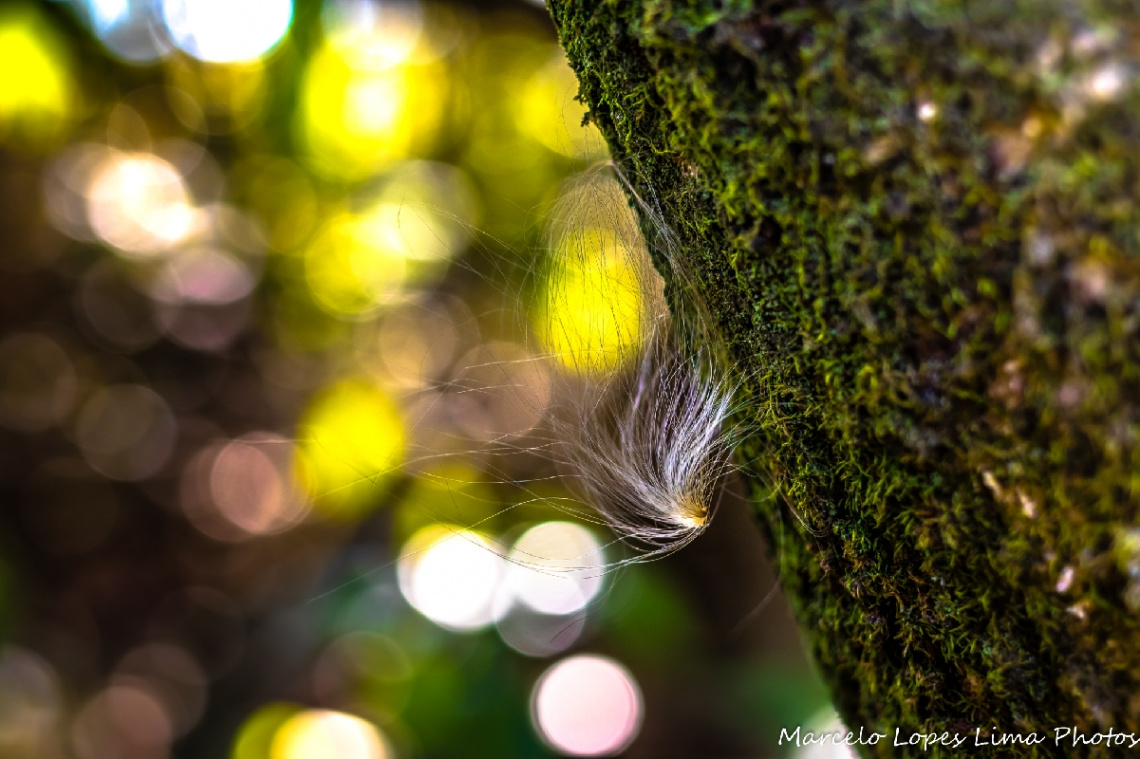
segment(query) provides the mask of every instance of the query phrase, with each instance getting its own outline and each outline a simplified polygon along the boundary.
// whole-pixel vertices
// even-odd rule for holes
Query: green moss
[[[1128,74],[1140,65],[1140,12],[1121,2],[903,0],[738,2],[707,0],[551,0],[551,10],[591,113],[632,184],[671,227],[698,293],[674,286],[673,305],[704,301],[730,357],[749,380],[751,416],[757,430],[743,453],[782,499],[756,503],[776,547],[792,604],[846,722],[874,729],[1050,731],[1055,727],[1140,729],[1140,563],[1133,531],[1140,494],[1140,135],[1135,123],[1140,97]],[[880,756],[906,754],[881,743]],[[1060,753],[1049,742],[1036,755]]]

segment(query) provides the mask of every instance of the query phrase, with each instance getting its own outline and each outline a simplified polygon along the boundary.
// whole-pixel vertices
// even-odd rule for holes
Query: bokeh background
[[[604,143],[589,125],[544,7],[523,1],[447,3],[408,0],[24,0],[0,8],[0,757],[311,759],[620,755],[632,757],[756,757],[790,755],[775,744],[781,726],[827,724],[827,699],[805,660],[782,599],[752,613],[776,581],[744,504],[730,491],[707,535],[665,561],[616,568],[630,553],[581,508],[549,451],[542,413],[576,368],[549,324],[576,320],[587,341],[623,327],[588,293],[548,291],[599,280],[597,270],[561,271],[550,253],[561,245],[595,246],[609,281],[630,215],[614,182],[591,170],[607,158]]]

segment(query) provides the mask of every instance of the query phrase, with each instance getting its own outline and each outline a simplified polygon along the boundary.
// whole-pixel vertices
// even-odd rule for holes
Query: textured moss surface
[[[673,230],[729,353],[750,378],[749,414],[757,429],[745,455],[782,497],[757,506],[779,548],[786,589],[847,724],[877,729],[1028,732],[1068,725],[1083,730],[1140,730],[1140,336],[1140,39],[1140,8],[1129,2],[1078,0],[801,0],[742,2],[706,0],[551,0],[551,9],[593,117],[632,184]],[[1055,748],[1052,741],[1016,755],[1126,755],[1127,749]],[[880,743],[882,756],[908,753]]]

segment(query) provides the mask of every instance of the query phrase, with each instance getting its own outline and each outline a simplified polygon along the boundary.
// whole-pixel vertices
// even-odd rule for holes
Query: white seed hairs
[[[628,258],[620,272],[633,272],[643,307],[636,330],[631,335],[615,334],[617,346],[600,346],[627,358],[626,367],[600,377],[587,366],[576,384],[570,382],[552,405],[549,417],[558,457],[570,467],[584,498],[623,543],[632,548],[635,555],[617,564],[658,559],[687,545],[706,529],[716,510],[726,476],[735,470],[733,451],[742,431],[734,421],[738,383],[730,379],[712,352],[704,323],[685,330],[691,338],[683,349],[678,329],[665,304],[662,278],[652,267],[635,217],[621,197],[621,187],[613,177],[596,171],[585,174],[583,185],[567,195],[571,203],[572,225],[594,224],[599,213],[607,214],[608,228],[615,229],[620,243],[614,247]],[[650,221],[659,225],[663,256],[678,281],[692,284],[677,262],[668,230],[647,207]],[[561,255],[598,255],[585,250],[562,247]],[[625,309],[621,303],[612,306],[611,318],[617,320]],[[609,201],[605,213],[596,208],[599,197]],[[624,279],[617,283],[617,299],[629,282]],[[587,360],[595,359],[598,347],[593,345]],[[578,269],[588,267],[588,261],[577,261]]]
[[[515,355],[472,366],[500,380],[472,384],[461,378],[440,381],[430,392],[483,397],[491,391],[544,418],[536,428],[494,436],[475,449],[425,450],[403,464],[422,468],[413,475],[446,487],[476,484],[509,485],[523,492],[524,499],[470,521],[460,513],[423,513],[429,519],[513,564],[555,577],[604,575],[626,565],[662,559],[696,540],[710,526],[735,466],[734,449],[748,428],[738,419],[741,378],[731,375],[717,349],[694,279],[676,256],[677,244],[658,213],[635,194],[614,165],[589,170],[572,182],[550,214],[549,267],[536,283],[537,299],[501,291],[538,344],[528,346],[525,357]],[[490,545],[474,532],[507,510],[536,503],[564,513],[573,521],[606,525],[616,538],[588,555],[559,558],[557,567],[547,557],[513,553],[504,545]],[[685,322],[670,314],[665,302],[663,278],[652,265],[642,231],[622,189],[624,183],[640,207],[671,278],[691,301]],[[554,460],[576,491],[576,497],[552,496],[544,482],[557,477],[551,473],[520,480],[509,459],[521,451]],[[477,459],[483,475],[471,482],[432,469],[432,463],[452,460],[457,454]],[[519,379],[519,365],[541,369],[551,384],[538,393]],[[472,267],[471,274],[499,283],[484,269]],[[617,558],[608,551],[616,542],[627,549]],[[501,265],[491,254],[483,264]]]
[[[728,426],[733,409],[732,386],[710,372],[700,357],[682,356],[668,322],[663,320],[646,341],[645,353],[637,367],[609,383],[592,403],[570,403],[555,409],[552,426],[585,497],[616,535],[636,550],[635,562],[659,558],[687,545],[706,529],[716,510],[723,480],[732,470],[733,436]]]
[[[737,469],[732,454],[745,430],[736,417],[741,380],[731,378],[707,326],[708,316],[691,275],[678,259],[672,233],[656,211],[636,195],[615,165],[592,168],[570,181],[549,214],[548,263],[535,284],[535,299],[504,292],[537,340],[528,357],[511,356],[471,367],[501,380],[469,385],[463,377],[444,381],[432,390],[480,397],[492,392],[511,397],[521,408],[543,414],[544,424],[523,436],[505,432],[468,453],[481,458],[492,483],[516,486],[527,496],[520,504],[541,503],[579,521],[603,523],[628,550],[627,555],[600,566],[596,556],[582,556],[583,569],[596,568],[604,573],[623,565],[659,559],[685,546],[701,535],[713,519],[728,476]],[[553,497],[535,480],[520,480],[493,462],[524,450],[551,458],[576,487],[578,498]],[[666,307],[663,278],[653,266],[638,220],[627,200],[623,184],[638,205],[653,234],[653,243],[673,280],[690,300],[687,320],[681,323]],[[519,364],[533,364],[550,378],[549,394],[523,386],[518,376]],[[448,460],[457,450],[425,451],[406,464]],[[427,470],[416,474],[444,485],[467,484]],[[534,570],[550,574],[550,568],[535,556]],[[466,520],[440,516],[431,519],[452,524]],[[486,516],[463,529],[474,529],[495,516]],[[488,272],[471,268],[472,273],[493,282]],[[502,265],[491,255],[481,263],[495,267]],[[474,237],[486,234],[471,228]]]

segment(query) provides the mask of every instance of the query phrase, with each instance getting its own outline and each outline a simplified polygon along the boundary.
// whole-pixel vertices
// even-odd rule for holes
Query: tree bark
[[[550,0],[551,11],[593,119],[636,192],[669,226],[699,294],[674,281],[671,302],[707,301],[716,336],[747,379],[747,421],[755,427],[741,455],[754,463],[756,495],[773,487],[779,498],[755,498],[802,630],[848,727],[890,733],[949,731],[965,735],[1037,732],[1048,739],[1022,756],[1126,755],[1128,748],[1056,744],[1054,729],[1140,731],[1140,446],[1140,87],[1140,11],[1132,3],[1083,0]],[[951,756],[955,749],[896,748],[888,738],[865,755]]]

